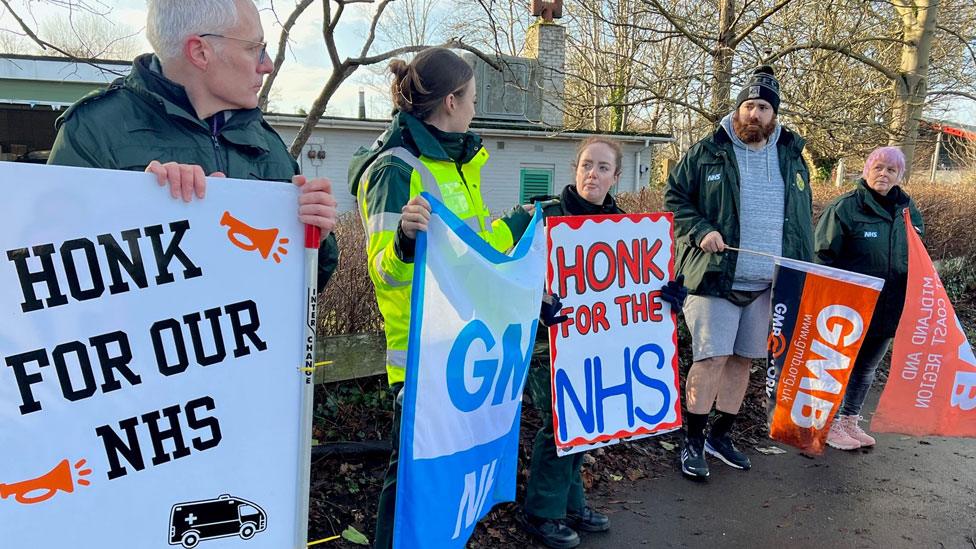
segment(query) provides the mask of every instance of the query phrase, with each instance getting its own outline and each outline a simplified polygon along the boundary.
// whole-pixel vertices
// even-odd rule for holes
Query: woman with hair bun
[[[425,190],[435,196],[491,246],[502,251],[512,248],[531,220],[532,207],[517,207],[504,217],[493,222],[481,196],[480,170],[489,157],[479,136],[468,130],[475,113],[476,91],[473,68],[445,47],[422,50],[410,63],[397,59],[390,62],[389,69],[393,76],[391,96],[395,109],[390,126],[370,150],[362,149],[354,156],[349,172],[350,191],[356,196],[367,237],[368,272],[374,286],[378,305],[385,322],[387,375],[394,399],[393,451],[378,505],[375,548],[391,548],[395,503],[401,395],[405,374],[415,244],[417,231],[426,231],[430,217],[430,204],[419,194]]]

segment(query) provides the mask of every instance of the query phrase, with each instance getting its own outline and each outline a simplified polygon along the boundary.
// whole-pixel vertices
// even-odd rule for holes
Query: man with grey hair
[[[320,291],[337,265],[338,250],[332,231],[336,222],[336,204],[329,179],[305,179],[278,134],[265,122],[256,99],[265,75],[274,69],[267,53],[260,17],[252,0],[148,0],[147,36],[156,54],[144,54],[135,59],[130,74],[76,102],[57,120],[58,134],[48,164],[143,171],[154,174],[160,186],[168,186],[172,198],[187,201],[205,196],[206,175],[243,179],[291,181],[301,188],[298,211],[301,222],[321,228],[324,239],[319,251],[319,287]]]
[[[669,176],[664,207],[673,212],[678,272],[684,275],[689,294],[682,311],[692,339],[693,363],[686,377],[685,443],[681,455],[682,473],[700,481],[710,475],[705,453],[738,470],[750,469],[750,459],[736,448],[730,434],[748,387],[752,360],[765,358],[770,315],[770,290],[774,269],[770,255],[810,261],[813,254],[812,199],[808,169],[801,155],[806,141],[777,122],[781,88],[770,67],[758,67],[738,95],[735,109],[722,120],[715,132],[693,145]],[[707,426],[713,403],[716,409],[715,419]]]

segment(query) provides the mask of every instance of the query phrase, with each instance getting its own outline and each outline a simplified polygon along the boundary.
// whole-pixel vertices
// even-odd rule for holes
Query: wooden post
[[[942,142],[943,138],[943,133],[940,128],[937,138],[935,149],[933,156],[930,177],[930,183],[934,183],[938,166],[939,159],[941,151]]]

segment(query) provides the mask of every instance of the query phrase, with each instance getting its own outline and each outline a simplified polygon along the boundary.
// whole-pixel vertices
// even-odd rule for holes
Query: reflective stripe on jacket
[[[355,193],[367,239],[368,272],[375,289],[376,299],[385,323],[388,380],[391,385],[405,380],[406,355],[414,264],[412,258],[402,258],[397,247],[397,234],[401,208],[412,198],[425,191],[441,201],[467,225],[494,248],[503,251],[510,249],[525,229],[529,216],[516,213],[492,222],[480,192],[480,171],[490,156],[476,139],[477,150],[463,163],[452,161],[421,123],[410,115],[399,113],[394,119],[392,126],[372,151],[361,151],[358,156],[367,160],[352,166],[350,186]],[[404,131],[412,134],[408,140],[397,134]],[[418,154],[408,149],[413,144]]]

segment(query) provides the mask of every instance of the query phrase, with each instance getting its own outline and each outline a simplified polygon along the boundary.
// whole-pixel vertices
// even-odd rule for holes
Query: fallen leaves
[[[354,544],[368,546],[369,542],[368,538],[357,530],[352,526],[348,526],[341,534],[342,538]]]

